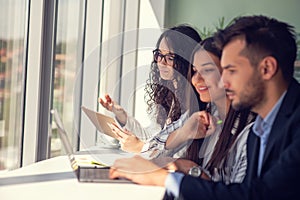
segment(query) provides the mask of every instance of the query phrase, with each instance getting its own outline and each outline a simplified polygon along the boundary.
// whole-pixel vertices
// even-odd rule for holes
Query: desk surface
[[[150,199],[148,200],[162,199],[164,192],[164,187],[144,186],[133,184],[101,183],[82,183],[78,182],[76,177],[72,170],[67,156],[60,156],[46,160],[15,170],[3,173],[0,174],[0,192],[1,200],[10,200],[19,199],[32,200],[36,199],[41,200],[48,200],[70,199],[74,200],[79,199],[81,200],[86,199],[114,199],[119,200]]]

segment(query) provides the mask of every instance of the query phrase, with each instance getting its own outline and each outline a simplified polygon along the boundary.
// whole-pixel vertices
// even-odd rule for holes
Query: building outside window
[[[77,146],[78,123],[75,122],[74,117],[74,90],[76,81],[80,81],[80,70],[83,60],[84,23],[85,17],[85,0],[57,0],[57,14],[55,38],[56,37],[54,60],[54,72],[53,95],[53,103],[52,107],[56,109],[60,115],[74,147]],[[54,124],[52,123],[53,128],[51,138],[50,155],[51,157],[59,155],[65,150],[61,147],[61,142]]]
[[[26,38],[27,34],[28,4],[28,0],[12,0],[8,1],[4,0],[0,0],[0,170],[14,169],[20,167],[21,163],[22,140],[23,134],[23,121],[24,103],[25,83],[27,48],[27,42]]]

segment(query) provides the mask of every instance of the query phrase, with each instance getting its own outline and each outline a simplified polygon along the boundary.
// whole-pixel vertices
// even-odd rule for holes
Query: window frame
[[[96,129],[90,121],[82,114],[80,106],[83,105],[95,110],[101,110],[97,101],[99,95],[99,91],[104,91],[113,82],[118,81],[123,74],[132,70],[137,75],[136,69],[138,62],[138,52],[134,50],[133,55],[125,55],[124,51],[128,50],[128,46],[134,45],[138,49],[138,38],[133,44],[126,42],[126,31],[136,30],[134,34],[139,38],[140,16],[140,8],[141,0],[122,1],[117,5],[111,6],[110,20],[118,20],[115,26],[110,25],[104,28],[104,17],[103,12],[105,9],[104,0],[85,0],[85,11],[83,43],[83,59],[81,82],[78,87],[80,96],[79,100],[75,102],[75,113],[76,117],[75,122],[78,123],[79,130],[78,141],[84,141],[84,144],[78,143],[77,150],[96,145],[98,139]],[[26,84],[26,89],[24,110],[24,129],[22,159],[22,167],[35,162],[49,158],[50,154],[51,130],[51,117],[50,113],[53,93],[52,89],[53,83],[54,64],[55,32],[58,0],[49,1],[47,0],[29,0],[28,39],[28,44]],[[122,33],[120,42],[121,48],[120,52],[122,56],[117,65],[120,66],[115,76],[108,79],[102,80],[102,74],[105,69],[101,62],[102,55],[101,46],[103,42],[104,31],[112,35]],[[118,91],[116,100],[122,104],[126,103],[127,97],[124,84],[120,83],[120,87]],[[137,83],[137,76],[130,83],[126,83],[126,87],[135,88]],[[128,107],[128,112],[134,115],[135,111],[134,100]],[[118,9],[121,11],[117,17],[113,9]],[[159,2],[164,5],[165,1],[164,0]],[[136,12],[131,12],[133,7]],[[90,59],[91,54],[94,54],[92,59]],[[164,6],[161,6],[162,10],[164,11]],[[132,66],[125,68],[122,66]],[[97,87],[94,83],[98,83]]]

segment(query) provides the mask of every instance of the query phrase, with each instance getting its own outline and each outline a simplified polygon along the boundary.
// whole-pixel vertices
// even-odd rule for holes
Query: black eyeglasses
[[[153,50],[154,61],[157,62],[161,62],[163,58],[164,60],[167,64],[167,65],[172,66],[174,65],[174,60],[176,59],[176,55],[171,53],[165,54],[165,55],[160,53],[160,50],[158,49],[154,49],[156,50]]]

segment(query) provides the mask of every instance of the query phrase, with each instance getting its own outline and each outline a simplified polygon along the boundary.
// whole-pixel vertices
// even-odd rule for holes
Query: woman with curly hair
[[[145,128],[135,119],[127,114],[123,108],[111,99],[109,95],[105,95],[105,99],[99,98],[99,103],[108,110],[114,113],[119,124],[121,124],[123,129],[113,128],[118,129],[117,134],[123,150],[131,152],[141,152],[146,141],[147,141],[160,132],[171,126],[174,132],[172,123],[182,118],[188,118],[189,114],[194,110],[204,109],[204,104],[200,102],[197,94],[192,98],[187,95],[192,86],[187,80],[188,71],[190,64],[189,59],[195,46],[202,40],[196,30],[187,25],[179,25],[166,30],[162,33],[157,42],[156,48],[153,52],[153,59],[149,76],[149,78],[146,83],[145,92],[145,100],[148,106],[147,112],[152,116],[152,121],[157,125],[151,125],[150,128]],[[194,109],[189,106],[191,105],[197,105]],[[191,101],[196,101],[197,103],[192,104]]]

